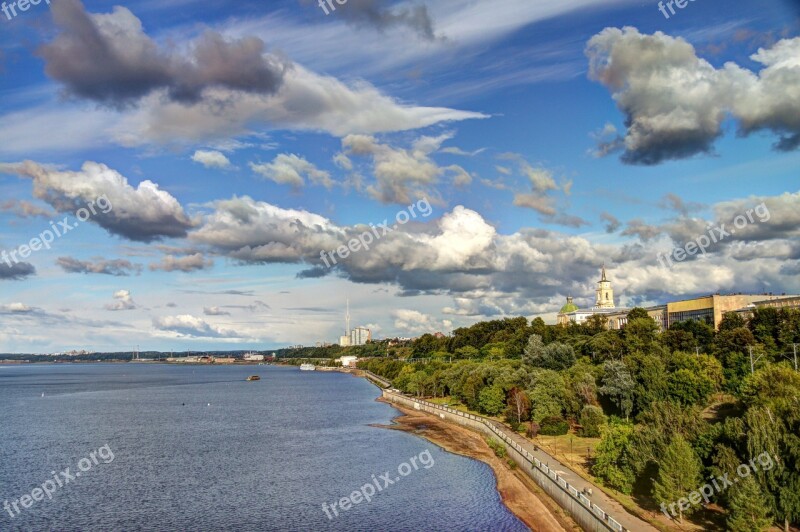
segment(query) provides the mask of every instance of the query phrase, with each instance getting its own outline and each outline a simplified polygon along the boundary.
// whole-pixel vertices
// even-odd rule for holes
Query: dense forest
[[[450,337],[421,336],[408,347],[414,363],[387,356],[363,361],[358,365],[390,379],[396,388],[422,398],[447,397],[485,415],[502,416],[513,427],[530,435],[567,433],[601,437],[589,469],[598,481],[625,494],[631,494],[641,507],[662,512],[677,522],[696,512],[699,519],[708,500],[724,508],[724,528],[735,531],[762,531],[774,523],[786,529],[800,521],[800,375],[794,350],[800,342],[800,310],[759,309],[747,322],[735,313],[726,314],[718,331],[702,321],[679,322],[662,332],[641,308],[632,310],[624,330],[607,330],[598,315],[584,325],[548,326],[539,318],[530,323],[524,318],[494,320],[455,330]],[[688,496],[707,484],[703,498]]]

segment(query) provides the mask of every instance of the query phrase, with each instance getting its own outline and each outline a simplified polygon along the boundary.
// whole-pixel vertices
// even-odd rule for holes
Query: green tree
[[[610,486],[626,494],[631,494],[635,478],[630,461],[630,451],[634,429],[632,424],[622,422],[615,420],[604,427],[602,431],[602,438],[595,450],[596,455],[595,462],[592,467],[592,472]]]
[[[565,404],[565,382],[563,376],[556,371],[536,368],[531,373],[531,383],[530,387],[527,391],[532,404],[531,418],[537,421],[549,416],[562,416]]]
[[[461,359],[472,359],[480,357],[480,351],[476,348],[472,346],[464,346],[459,348],[455,350],[456,358]]]
[[[600,361],[621,357],[624,349],[624,343],[619,330],[609,330],[600,333],[592,337],[587,345],[587,349],[591,355],[593,360]]]
[[[544,344],[540,335],[536,334],[532,334],[529,338],[523,353],[523,362],[528,365],[535,366],[535,361],[540,359],[544,351]]]
[[[654,320],[648,316],[632,319],[629,318],[628,322],[623,331],[626,348],[629,353],[640,351],[648,353],[658,334],[658,326]]]
[[[629,311],[627,315],[628,322],[633,321],[631,320],[645,318],[650,319],[650,317],[646,310],[640,307],[635,307]]]
[[[534,349],[526,350],[525,357],[527,363],[535,367],[556,370],[566,370],[574,364],[576,359],[574,349],[569,345],[558,342],[553,342],[540,348],[536,345]]]
[[[601,431],[606,422],[606,417],[601,408],[591,405],[583,406],[580,416],[581,432],[580,430],[581,436],[588,437],[598,437],[601,435]]]
[[[746,477],[731,489],[729,501],[728,514],[726,522],[728,530],[732,532],[760,532],[769,528],[772,521],[769,516],[768,505],[763,493],[758,484],[752,477]]]
[[[657,478],[654,483],[653,496],[659,504],[670,504],[682,498],[686,497],[688,493],[696,489],[702,482],[702,465],[699,458],[695,452],[682,436],[676,434],[672,441],[667,447],[661,460]],[[678,503],[678,520],[682,524],[684,512],[688,515],[694,508],[685,509]]]
[[[501,387],[495,385],[493,386],[483,388],[479,394],[479,405],[482,412],[494,416],[500,414],[506,406],[505,401],[505,393]]]
[[[620,410],[627,419],[632,411],[633,403],[633,393],[635,384],[627,367],[622,361],[607,361],[604,365],[604,374],[602,380],[602,386],[599,390],[601,394],[608,396],[615,402]]]

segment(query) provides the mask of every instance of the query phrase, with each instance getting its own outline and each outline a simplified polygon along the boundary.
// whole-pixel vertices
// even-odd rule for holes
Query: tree
[[[719,326],[719,332],[729,331],[734,329],[741,328],[746,326],[745,320],[736,312],[728,312],[724,314]]]
[[[682,436],[675,435],[672,441],[667,447],[660,463],[658,475],[654,484],[653,494],[657,502],[663,504],[671,504],[685,497],[690,492],[696,489],[702,482],[702,465],[699,458],[695,452]],[[682,523],[684,513],[689,514],[694,508],[684,509],[681,505],[677,504],[679,522]]]
[[[564,410],[565,394],[565,382],[563,376],[556,371],[536,368],[531,373],[531,386],[527,391],[532,404],[531,418],[535,420],[540,420],[548,416],[561,416]]]
[[[772,521],[769,516],[768,505],[763,493],[755,480],[751,477],[747,477],[732,488],[729,501],[728,516],[726,522],[728,530],[732,532],[759,532],[769,528]]]
[[[627,315],[627,319],[629,323],[635,319],[639,319],[644,318],[651,319],[649,315],[645,309],[639,307],[635,307],[629,311]]]
[[[544,348],[544,344],[540,335],[536,334],[532,334],[529,338],[523,353],[523,362],[528,365],[535,366],[535,361],[541,358]]]
[[[668,393],[671,398],[683,405],[704,404],[713,389],[713,384],[705,375],[696,373],[686,369],[680,369],[668,375]]]
[[[495,385],[493,386],[483,388],[479,394],[479,405],[482,411],[485,413],[493,416],[501,413],[505,406],[505,393],[501,387]]]
[[[538,347],[525,355],[529,364],[538,368],[550,369],[558,371],[564,370],[570,368],[575,362],[575,350],[569,345],[558,342],[553,342],[539,349]]]
[[[593,359],[601,361],[621,357],[623,351],[624,345],[623,341],[618,330],[608,330],[595,335],[588,343],[587,347]]]
[[[607,361],[604,365],[604,374],[602,380],[603,386],[599,389],[600,393],[611,397],[615,402],[627,420],[631,412],[633,405],[633,392],[635,384],[627,367],[622,361]]]
[[[631,493],[635,478],[630,461],[630,450],[632,443],[633,425],[615,420],[608,424],[602,431],[602,439],[595,449],[596,455],[595,462],[592,467],[592,472],[610,486],[626,494]]]
[[[461,359],[471,359],[480,357],[480,351],[476,348],[472,346],[464,346],[459,348],[455,350],[456,358]]]
[[[514,387],[508,392],[507,401],[509,412],[516,420],[517,424],[520,423],[528,417],[530,410],[530,401],[526,393],[522,388]]]
[[[623,332],[626,346],[629,353],[638,351],[649,352],[651,345],[655,342],[658,332],[658,326],[653,319],[648,316],[629,320]]]
[[[583,406],[580,416],[581,431],[580,432],[582,437],[599,437],[601,434],[601,430],[606,421],[606,417],[601,408],[591,405]]]
[[[607,327],[607,319],[604,315],[600,314],[593,314],[587,318],[583,324],[582,324],[588,335],[593,336],[606,331]]]

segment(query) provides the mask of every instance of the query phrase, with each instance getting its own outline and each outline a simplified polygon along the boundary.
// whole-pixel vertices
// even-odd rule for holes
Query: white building
[[[350,367],[355,368],[359,357],[353,356],[343,356],[335,361],[341,363],[342,367]]]
[[[359,345],[364,345],[371,340],[371,332],[369,328],[363,327],[356,327],[351,331],[350,336],[350,345],[356,346]]]
[[[244,355],[244,360],[247,361],[264,361],[266,357],[262,354],[248,353]]]

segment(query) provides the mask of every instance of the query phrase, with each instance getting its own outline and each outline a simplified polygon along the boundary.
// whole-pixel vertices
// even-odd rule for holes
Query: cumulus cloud
[[[300,188],[306,185],[306,178],[313,183],[331,189],[334,184],[329,172],[321,170],[301,156],[293,154],[278,154],[272,162],[262,164],[250,163],[251,169],[264,178],[279,184],[290,185],[295,188]]]
[[[370,163],[368,171],[375,177],[375,182],[366,186],[366,192],[374,198],[384,203],[393,203],[406,204],[416,199],[429,198],[435,195],[434,186],[439,183],[441,176],[452,175],[454,184],[461,186],[471,183],[472,176],[459,165],[439,166],[431,156],[440,149],[442,143],[452,138],[452,133],[446,133],[436,137],[422,136],[413,141],[409,148],[394,147],[387,143],[381,143],[375,137],[368,135],[349,135],[342,140],[343,152],[337,156],[340,166],[353,167],[353,158],[367,158]]]
[[[136,309],[138,307],[133,300],[129,291],[127,290],[119,290],[113,294],[114,302],[105,305],[105,309],[111,311],[123,311]]]
[[[158,329],[175,333],[180,337],[213,338],[236,338],[240,336],[237,332],[212,325],[200,318],[190,315],[179,315],[175,316],[158,317],[153,319],[153,325]]]
[[[105,213],[99,211],[88,219],[112,233],[136,241],[149,242],[165,237],[183,237],[193,225],[176,199],[149,180],[143,181],[134,189],[123,175],[103,164],[90,161],[85,162],[80,171],[60,171],[29,160],[20,163],[0,164],[0,173],[14,174],[33,180],[34,196],[44,201],[61,213],[73,213],[104,196],[113,207]]]
[[[785,150],[797,148],[800,138],[800,72],[797,66],[797,58],[800,51],[800,38],[782,40],[769,49],[761,49],[750,58],[765,66],[758,74],[730,62],[719,69],[697,56],[695,48],[683,38],[675,38],[660,32],[649,35],[640,33],[635,27],[607,28],[590,39],[585,50],[590,64],[589,77],[607,87],[626,119],[627,130],[622,138],[601,141],[598,150],[602,156],[618,146],[624,146],[622,161],[631,164],[653,165],[672,159],[680,159],[699,154],[712,153],[716,139],[722,134],[722,122],[729,115],[738,120],[740,134],[746,135],[759,130],[769,130],[781,136],[776,148]]]
[[[271,94],[277,91],[290,64],[275,55],[267,55],[264,42],[254,36],[230,42],[217,32],[205,31],[185,55],[158,46],[144,31],[141,21],[125,7],[116,6],[110,14],[88,14],[80,0],[63,0],[51,6],[54,22],[59,31],[54,39],[40,48],[38,52],[44,61],[47,75],[63,84],[68,94],[115,106],[130,104],[155,91],[163,91],[174,101],[190,103],[199,100],[206,89],[216,87],[256,94]]]
[[[419,335],[427,333],[447,331],[448,333],[452,327],[452,322],[446,319],[440,321],[427,314],[414,310],[400,309],[391,312],[394,322],[394,327],[398,330],[410,334]]]
[[[4,261],[0,261],[0,280],[21,280],[36,274],[36,269],[32,264],[24,262],[14,263],[9,264]]]
[[[232,166],[230,161],[222,152],[213,150],[196,150],[191,159],[207,168],[222,169],[228,169]]]
[[[171,272],[175,271],[188,272],[207,269],[213,267],[213,260],[205,258],[202,253],[196,253],[182,257],[177,257],[173,255],[167,255],[162,258],[160,262],[150,264],[149,269],[152,271],[159,271]]]
[[[115,276],[128,276],[132,273],[140,273],[142,269],[142,265],[131,263],[130,261],[122,259],[106,260],[101,258],[97,258],[93,260],[83,261],[70,257],[59,257],[56,262],[63,270],[69,273],[100,274]]]
[[[626,228],[620,233],[624,236],[636,236],[645,242],[655,238],[660,235],[664,230],[660,227],[648,224],[640,219],[635,219],[628,222]]]

